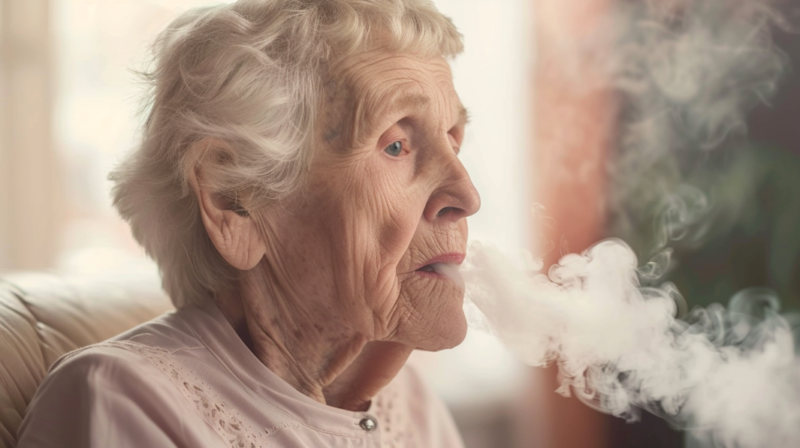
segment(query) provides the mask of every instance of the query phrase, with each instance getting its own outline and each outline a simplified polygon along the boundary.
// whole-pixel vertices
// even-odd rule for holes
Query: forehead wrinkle
[[[398,114],[405,114],[422,110],[426,108],[431,101],[430,97],[422,93],[414,92],[407,89],[397,89],[386,95],[380,95],[380,97],[374,99],[374,103],[369,106],[367,110],[373,112],[372,117],[379,119],[391,113]]]
[[[358,137],[371,134],[384,118],[389,114],[398,115],[406,114],[426,109],[432,100],[428,95],[419,92],[414,88],[398,86],[387,90],[382,89],[369,91],[363,96],[363,106],[358,108],[360,114],[354,118],[356,122],[363,123],[358,134],[353,137]]]
[[[335,109],[339,111],[339,116],[332,121],[338,122],[338,131],[332,133],[343,137],[345,146],[354,150],[358,138],[363,135],[363,129],[372,128],[376,109],[375,105],[381,103],[380,90],[377,94],[379,98],[372,98],[376,95],[375,88],[369,88],[376,83],[370,81],[376,77],[379,79],[378,86],[398,80],[398,77],[392,80],[380,81],[381,74],[405,70],[402,68],[396,68],[387,70],[377,62],[388,58],[388,55],[379,55],[373,62],[365,67],[357,64],[339,72],[337,82],[332,82],[332,88],[336,90],[330,93],[339,100],[334,101],[339,105]],[[333,111],[334,117],[337,111]]]
[[[388,68],[381,63],[397,55],[385,54],[370,55],[369,63],[365,65],[366,57],[338,71],[337,93],[331,92],[334,96],[339,97],[340,115],[333,120],[339,123],[338,129],[342,132],[331,132],[346,139],[345,145],[353,149],[360,144],[359,140],[374,132],[376,127],[387,114],[406,114],[425,109],[433,102],[433,98],[425,94],[426,89],[414,76],[415,70],[406,66]],[[449,64],[442,70],[435,68],[432,74],[436,77],[446,74],[450,80]],[[459,122],[466,121],[467,114],[457,99]],[[334,110],[333,117],[337,115]]]

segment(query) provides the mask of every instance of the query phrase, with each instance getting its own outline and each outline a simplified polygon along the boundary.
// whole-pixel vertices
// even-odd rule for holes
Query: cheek
[[[324,179],[310,190],[317,192],[311,201],[309,214],[316,216],[316,227],[320,233],[324,234],[330,245],[329,255],[335,271],[334,278],[337,295],[348,297],[359,297],[358,303],[366,303],[368,308],[384,316],[391,312],[400,293],[397,268],[416,233],[426,202],[422,189],[412,183],[402,173],[403,165],[377,157],[359,160],[347,166],[338,166],[326,174],[314,173],[316,179]]]
[[[397,273],[404,267],[410,245],[417,232],[425,204],[424,198],[407,183],[394,173],[387,173],[372,185],[365,207],[371,211],[366,223],[370,228],[372,250],[367,256],[369,264],[377,269],[375,273],[374,298],[384,305],[385,312],[390,312],[395,306],[401,290],[400,280]],[[372,279],[366,278],[367,283]]]
[[[426,202],[424,191],[405,174],[403,164],[378,160],[364,178],[365,184],[359,189],[364,192],[364,206],[369,212],[369,219],[367,225],[371,226],[380,255],[380,266],[397,265],[409,247],[418,227]]]

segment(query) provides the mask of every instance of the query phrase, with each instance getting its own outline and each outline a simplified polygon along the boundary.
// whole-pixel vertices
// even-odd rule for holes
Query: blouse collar
[[[348,411],[323,404],[301,393],[265,366],[247,347],[224,316],[214,301],[210,299],[199,305],[184,307],[176,313],[193,331],[197,337],[218,360],[243,386],[256,395],[302,425],[326,432],[351,437],[377,439],[379,431],[366,431],[360,426],[364,420],[370,418],[369,411],[361,412]]]

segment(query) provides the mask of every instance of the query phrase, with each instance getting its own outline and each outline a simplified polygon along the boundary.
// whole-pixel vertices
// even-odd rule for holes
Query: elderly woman
[[[456,447],[462,444],[448,413],[405,362],[412,351],[453,348],[464,339],[463,287],[443,273],[463,261],[467,231],[465,218],[479,210],[479,197],[458,157],[468,116],[454,89],[447,60],[461,52],[462,42],[452,23],[425,0],[242,0],[234,4],[195,10],[179,18],[158,38],[150,79],[153,89],[141,145],[113,175],[115,206],[131,226],[134,235],[159,265],[165,289],[178,309],[113,339],[66,355],[52,369],[39,390],[20,429],[20,447],[381,447]]]

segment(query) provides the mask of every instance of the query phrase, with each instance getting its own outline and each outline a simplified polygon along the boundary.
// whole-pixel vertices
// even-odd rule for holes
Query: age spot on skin
[[[341,130],[337,129],[330,129],[324,134],[324,138],[327,143],[329,143],[333,141],[338,138],[341,134]]]

